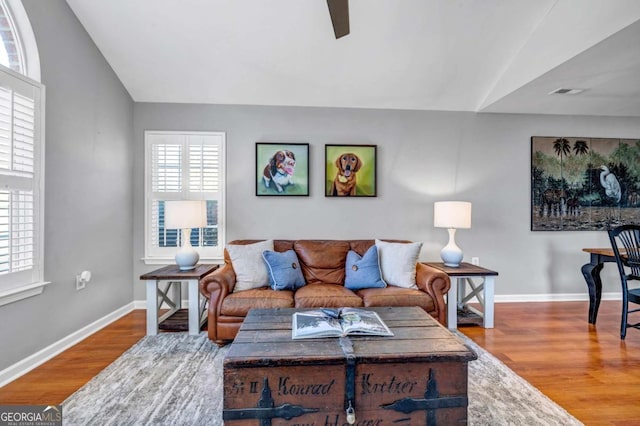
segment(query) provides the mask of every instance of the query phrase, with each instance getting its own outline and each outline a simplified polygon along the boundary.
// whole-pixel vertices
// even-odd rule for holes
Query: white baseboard
[[[136,304],[132,302],[101,318],[35,353],[20,361],[8,367],[0,372],[0,387],[1,387],[23,375],[64,351],[74,345],[135,309]]]
[[[549,294],[499,295],[494,296],[495,303],[518,302],[543,302],[566,301],[589,301],[589,295],[585,293],[570,293],[568,294]],[[602,297],[601,300],[621,300],[621,293],[602,293]]]

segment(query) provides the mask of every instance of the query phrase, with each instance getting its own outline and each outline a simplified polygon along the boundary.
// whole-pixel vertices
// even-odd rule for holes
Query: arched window
[[[2,44],[0,46],[0,64],[22,74],[25,74],[23,65],[22,54],[22,49],[18,37],[17,38],[15,28],[6,7],[3,1],[0,10],[0,36],[2,40]]]
[[[44,281],[44,177],[43,173],[44,157],[44,87],[40,82],[40,69],[38,52],[30,22],[20,0],[0,0],[0,306],[42,293],[44,285],[49,284]]]
[[[28,17],[20,0],[0,0],[0,64],[14,71],[29,77],[40,82],[40,71],[39,56],[35,39]]]

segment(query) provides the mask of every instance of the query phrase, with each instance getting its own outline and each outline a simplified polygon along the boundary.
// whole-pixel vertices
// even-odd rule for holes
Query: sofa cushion
[[[274,246],[273,240],[268,240],[264,241],[245,245],[227,244],[226,248],[234,271],[236,276],[236,283],[233,291],[235,292],[267,286],[269,281],[267,268],[262,258],[262,253],[267,250],[273,250]]]
[[[373,245],[361,256],[353,250],[349,251],[346,258],[345,276],[345,287],[352,290],[356,290],[364,288],[382,288],[386,287],[386,283],[382,280],[379,263],[377,246]]]
[[[295,242],[294,247],[302,265],[303,274],[307,284],[318,283],[330,283],[343,285],[345,278],[345,262],[347,253],[349,250],[349,242],[336,240],[300,240]]]
[[[379,251],[379,257],[383,280],[388,284],[399,287],[416,289],[416,265],[422,245],[422,242],[412,243],[394,243],[381,241],[376,239],[375,243]]]
[[[289,250],[282,253],[271,251],[264,251],[263,258],[267,266],[270,285],[273,290],[295,290],[305,285],[305,281],[301,271],[300,263],[296,254],[293,250]]]
[[[363,300],[364,307],[400,307],[417,306],[422,308],[427,312],[433,312],[436,308],[432,297],[428,294],[417,289],[411,289],[399,287],[389,286],[385,288],[371,288],[359,290],[355,293]]]
[[[224,299],[220,311],[220,315],[242,317],[246,316],[249,310],[253,308],[290,308],[294,307],[293,292],[288,290],[279,291],[275,291],[266,286],[258,289],[252,289],[227,295]]]
[[[362,299],[350,290],[339,284],[316,283],[314,284],[309,284],[297,290],[294,295],[295,307],[299,308],[338,307],[363,307]]]

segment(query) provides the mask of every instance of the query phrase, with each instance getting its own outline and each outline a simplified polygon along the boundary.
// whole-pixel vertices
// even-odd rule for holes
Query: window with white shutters
[[[152,263],[156,260],[172,259],[181,243],[182,234],[174,229],[166,229],[164,225],[164,201],[177,200],[205,200],[207,209],[207,226],[203,228],[193,229],[191,233],[191,245],[197,249],[202,259],[221,259],[224,240],[224,160],[225,134],[220,132],[173,132],[145,131],[146,167],[145,198],[146,261]]]
[[[0,66],[0,294],[11,293],[43,283],[43,184],[42,179],[43,157],[43,108],[42,101],[44,89],[42,85]]]

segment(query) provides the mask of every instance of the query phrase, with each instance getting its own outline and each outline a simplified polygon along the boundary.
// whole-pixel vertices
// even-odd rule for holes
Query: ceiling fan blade
[[[349,13],[348,0],[327,0],[329,10],[333,26],[336,39],[338,39],[349,34],[350,30],[349,23]]]

